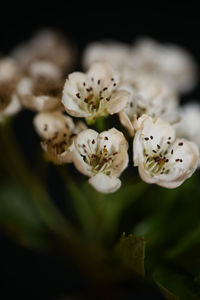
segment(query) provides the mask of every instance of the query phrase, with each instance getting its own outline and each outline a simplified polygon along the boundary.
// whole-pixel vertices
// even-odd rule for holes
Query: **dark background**
[[[122,3],[116,2],[110,9],[102,2],[96,1],[86,7],[83,3],[68,1],[63,5],[56,1],[52,4],[43,2],[37,5],[32,3],[20,1],[17,3],[10,2],[1,4],[0,25],[0,53],[4,55],[8,53],[17,44],[29,38],[36,31],[45,27],[51,27],[60,29],[66,36],[76,44],[80,55],[86,44],[94,40],[110,39],[117,40],[131,44],[138,36],[150,36],[162,42],[172,42],[182,46],[189,50],[193,54],[198,64],[200,61],[200,48],[199,33],[200,25],[199,8],[189,1],[188,4],[181,2],[172,4],[165,2],[161,4],[155,4],[151,3],[147,5],[145,1],[136,4],[133,0],[131,7],[122,7]],[[6,293],[1,299],[48,299],[54,299],[54,294],[80,289],[81,293],[87,288],[84,280],[68,261],[68,275],[66,279],[66,271],[60,262],[51,257],[40,255],[36,255],[33,251],[23,249],[17,246],[2,234],[0,242],[0,272],[3,277],[2,284],[1,291]],[[185,100],[191,98],[196,99],[200,98],[200,89],[197,87],[192,93],[184,96]],[[77,68],[80,64],[80,59],[77,65]],[[162,299],[154,297],[154,299]]]

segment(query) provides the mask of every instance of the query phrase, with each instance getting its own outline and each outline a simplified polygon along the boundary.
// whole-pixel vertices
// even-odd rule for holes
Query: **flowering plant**
[[[8,223],[3,219],[2,224],[16,240],[26,246],[43,251],[49,249],[49,235],[44,233],[44,227],[54,234],[64,250],[67,244],[69,256],[73,258],[92,285],[98,290],[98,285],[103,286],[102,297],[108,287],[111,297],[115,297],[118,290],[111,290],[110,286],[131,278],[137,281],[139,276],[144,280],[143,285],[168,299],[178,299],[172,292],[178,296],[192,295],[193,291],[191,287],[185,288],[181,279],[174,288],[170,273],[179,278],[179,274],[169,268],[163,258],[175,260],[192,249],[194,240],[199,231],[194,228],[198,222],[198,214],[190,228],[184,227],[184,231],[193,230],[189,240],[180,232],[181,226],[188,218],[184,206],[190,207],[187,197],[180,203],[184,193],[196,192],[198,177],[199,159],[200,137],[199,131],[200,109],[199,103],[180,105],[181,95],[190,90],[197,82],[197,68],[193,59],[187,52],[176,46],[170,45],[162,45],[150,39],[142,39],[132,46],[115,43],[92,43],[86,48],[82,58],[83,72],[74,71],[76,49],[57,32],[47,30],[39,33],[28,42],[17,47],[9,57],[0,58],[0,103],[1,165],[8,179],[3,179],[1,186],[2,202],[5,202],[7,190],[13,190],[13,194],[19,194],[20,201],[27,198],[34,208],[28,209],[28,215],[37,208],[33,218],[38,220],[39,231],[34,232],[28,216],[28,221],[30,232],[26,235],[25,226],[19,224],[13,219]],[[145,239],[149,248],[148,258],[152,271],[149,288],[144,279],[144,259]],[[26,138],[20,132],[19,139],[27,139],[28,158],[16,141],[17,129],[13,124],[20,124],[21,132],[26,132]],[[22,236],[22,241],[9,229],[9,225],[15,226]],[[179,221],[176,229],[169,223],[171,215]],[[67,198],[66,205],[59,207],[58,197]],[[162,267],[158,267],[160,263],[152,252],[161,254]],[[181,216],[173,206],[183,206]],[[113,259],[115,267],[109,266],[108,259]],[[36,150],[39,139],[41,146],[37,154]],[[51,192],[50,182],[57,192]],[[126,217],[130,219],[128,224],[123,223]],[[31,147],[30,135],[35,141]],[[81,174],[89,177],[88,183]],[[196,196],[192,204],[197,205]],[[113,247],[120,235],[119,243]],[[168,236],[174,230],[172,239]],[[179,242],[172,245],[177,237]],[[11,211],[8,204],[7,215]],[[125,231],[132,234],[126,237]],[[38,238],[31,239],[32,234]],[[18,214],[19,219],[25,216]]]

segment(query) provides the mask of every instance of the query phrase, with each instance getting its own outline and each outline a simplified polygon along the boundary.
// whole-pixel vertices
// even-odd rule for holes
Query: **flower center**
[[[143,164],[145,169],[149,171],[151,175],[151,176],[167,174],[169,173],[171,168],[177,163],[181,163],[184,161],[180,158],[174,158],[174,160],[170,159],[174,154],[175,147],[174,150],[171,145],[171,137],[168,137],[167,141],[161,145],[157,144],[156,149],[152,149],[151,144],[150,146],[150,141],[153,140],[153,136],[149,136],[151,137],[145,137],[144,140],[147,144],[148,143],[144,149],[144,153],[145,159]],[[176,147],[183,146],[183,142],[180,142]]]
[[[62,94],[63,82],[60,81],[58,82],[50,78],[39,77],[34,80],[34,87],[33,94],[36,96],[47,95],[51,97],[55,97],[60,98]]]
[[[101,172],[107,175],[111,175],[112,165],[116,155],[119,153],[117,152],[109,152],[106,145],[104,144],[102,148],[102,143],[100,146],[100,142],[101,141],[97,140],[92,139],[94,140],[88,140],[87,144],[78,145],[80,149],[81,155],[85,163],[86,163],[91,167],[91,171],[94,175]],[[104,140],[108,140],[108,137],[104,137]]]
[[[114,78],[110,78],[110,82],[108,86],[104,85],[101,79],[97,79],[96,83],[93,77],[91,77],[90,80],[90,84],[89,86],[86,82],[82,82],[82,86],[78,93],[76,93],[76,98],[78,102],[80,108],[85,111],[92,114],[94,119],[95,118],[99,116],[107,116],[107,114],[106,107],[111,98],[112,91],[116,88],[117,84]]]

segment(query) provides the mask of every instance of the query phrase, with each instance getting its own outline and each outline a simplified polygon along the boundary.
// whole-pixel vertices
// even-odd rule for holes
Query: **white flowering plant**
[[[162,45],[150,39],[140,39],[133,46],[117,43],[92,43],[87,46],[82,56],[82,72],[75,70],[76,52],[75,47],[60,34],[55,31],[45,30],[39,33],[28,42],[15,48],[9,56],[0,58],[0,161],[2,170],[0,196],[0,224],[9,235],[21,245],[40,251],[51,251],[56,252],[56,248],[68,249],[67,255],[73,259],[97,293],[100,285],[103,289],[102,296],[108,290],[113,300],[118,291],[117,284],[123,296],[123,288],[120,284],[125,280],[141,281],[145,291],[167,299],[199,299],[193,297],[197,288],[199,259],[195,256],[198,251],[199,235],[199,214],[200,208],[199,195],[200,104],[194,102],[182,106],[180,102],[182,95],[194,87],[197,82],[197,67],[193,58],[185,50],[173,45]],[[190,253],[194,253],[194,262],[191,269],[187,264],[191,264]],[[58,246],[52,245],[52,234]],[[145,244],[148,250],[145,258]],[[178,268],[184,269],[181,274]],[[110,266],[109,260],[114,261]],[[144,280],[146,268],[147,275]]]

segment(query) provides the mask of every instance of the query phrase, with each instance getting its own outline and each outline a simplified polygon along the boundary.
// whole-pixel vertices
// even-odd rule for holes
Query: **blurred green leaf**
[[[37,212],[35,208],[29,200],[28,196],[22,188],[18,185],[9,182],[0,185],[0,222],[1,230],[5,231],[9,235],[10,235],[21,245],[40,250],[48,249],[49,245],[49,241],[47,237],[47,230],[45,226]]]
[[[177,245],[168,251],[168,257],[173,258],[186,251],[191,248],[196,246],[196,245],[200,244],[200,226],[199,226],[192,232],[191,232],[185,236],[185,237],[181,239]]]
[[[180,297],[175,295],[168,290],[158,282],[156,282],[156,283],[160,289],[163,295],[166,299],[167,300],[179,300],[180,298]]]
[[[173,268],[172,269],[163,265],[159,265],[153,273],[153,277],[156,283],[160,285],[169,291],[173,294],[179,296],[181,300],[198,300],[200,299],[198,294],[192,286],[192,281],[188,274],[183,272],[182,270],[177,271],[177,269]]]
[[[119,256],[123,261],[126,266],[131,269],[135,272],[140,275],[144,275],[145,273],[144,267],[145,247],[146,242],[144,238],[142,237],[130,235],[126,237],[124,233],[116,246],[116,251]]]

